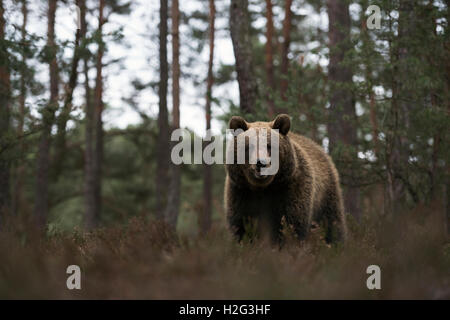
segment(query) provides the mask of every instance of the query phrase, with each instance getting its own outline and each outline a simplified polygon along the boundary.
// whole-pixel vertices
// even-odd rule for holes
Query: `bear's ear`
[[[278,129],[281,134],[285,135],[289,132],[290,128],[291,121],[289,116],[285,114],[281,114],[277,116],[273,122],[272,127],[274,129]]]
[[[242,117],[238,116],[233,116],[230,121],[229,124],[229,128],[236,131],[236,130],[240,129],[244,131],[246,131],[248,128],[247,123]]]

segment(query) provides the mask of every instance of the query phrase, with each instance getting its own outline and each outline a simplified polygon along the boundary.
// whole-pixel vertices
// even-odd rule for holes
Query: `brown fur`
[[[278,134],[273,129],[279,129],[279,170],[275,175],[260,183],[251,178],[255,166],[247,163],[243,164],[226,164],[227,175],[225,183],[225,209],[227,213],[229,225],[238,240],[242,240],[248,229],[249,221],[258,221],[256,233],[260,234],[267,228],[273,242],[281,242],[282,217],[293,228],[299,240],[305,239],[311,226],[313,219],[325,226],[326,234],[326,241],[330,243],[345,240],[346,234],[346,224],[341,190],[337,171],[331,159],[321,147],[308,138],[288,131],[290,127],[290,118],[286,115],[279,115],[274,121],[248,123],[240,117],[233,117],[230,122],[230,129],[243,129],[245,134],[252,131],[258,131],[264,128],[268,129],[269,134]],[[236,143],[237,135],[233,141]]]

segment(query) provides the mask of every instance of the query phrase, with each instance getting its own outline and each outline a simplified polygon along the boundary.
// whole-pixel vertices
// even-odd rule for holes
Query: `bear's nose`
[[[262,168],[267,166],[267,160],[263,159],[258,159],[256,164],[257,168]]]

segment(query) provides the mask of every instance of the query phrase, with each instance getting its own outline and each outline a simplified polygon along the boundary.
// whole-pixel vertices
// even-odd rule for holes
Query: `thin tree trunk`
[[[28,13],[27,0],[22,0],[22,6],[21,10],[23,19],[21,29],[21,41],[23,46],[21,50],[20,82],[19,109],[19,116],[17,133],[19,137],[23,136],[24,130],[24,125],[26,102],[27,89],[26,84],[26,75],[27,63],[26,50],[25,48],[27,40],[27,31]],[[23,188],[24,172],[25,168],[21,160],[18,164],[16,172],[16,184],[14,192],[13,208],[12,211],[16,216],[21,211],[21,207],[23,203]],[[23,160],[24,155],[24,142],[21,138],[19,144],[20,155]]]
[[[230,13],[230,29],[236,64],[237,77],[239,85],[240,101],[240,108],[245,113],[253,113],[255,108],[258,92],[256,78],[254,74],[252,55],[252,45],[250,33],[250,19],[248,9],[248,0],[231,0]]]
[[[370,106],[370,122],[371,122],[374,148],[374,152],[376,157],[379,158],[379,145],[380,145],[378,136],[379,134],[377,117],[376,112],[375,94],[374,93],[372,89],[370,89],[369,96],[370,100],[369,104]]]
[[[378,137],[378,122],[377,117],[375,97],[375,93],[373,89],[372,68],[370,57],[370,52],[373,52],[374,50],[370,36],[367,30],[367,23],[365,13],[363,10],[360,14],[361,25],[361,29],[363,52],[364,56],[366,57],[364,61],[365,67],[365,78],[367,85],[367,93],[366,93],[369,98],[370,123],[372,128],[372,134],[373,148],[375,156],[379,161],[380,149],[380,143]],[[368,7],[369,5],[367,1],[362,2],[362,7]]]
[[[398,34],[392,39],[389,42],[391,64],[393,65],[391,77],[392,85],[392,97],[391,109],[389,119],[390,127],[386,137],[386,155],[387,187],[387,210],[390,215],[395,214],[401,209],[401,205],[405,202],[406,192],[408,180],[408,165],[409,151],[407,133],[410,126],[409,114],[412,109],[412,105],[407,102],[413,96],[413,92],[407,87],[409,71],[408,64],[409,49],[405,44],[405,39],[410,38],[415,24],[413,4],[408,1],[400,0],[399,5]],[[418,201],[417,196],[410,187],[410,193],[414,200]],[[391,33],[393,29],[393,25],[391,20],[389,20]]]
[[[215,30],[215,5],[214,0],[209,0],[209,57],[207,81],[206,100],[205,110],[206,118],[206,129],[207,141],[212,138],[210,130],[211,128],[211,112],[212,90],[214,79],[213,73]],[[208,232],[211,226],[212,218],[212,190],[213,186],[212,179],[212,166],[204,163],[204,180],[203,184],[204,194],[204,206],[199,220],[201,234],[204,235]]]
[[[327,5],[329,21],[329,44],[330,50],[329,79],[331,83],[330,112],[330,121],[328,122],[329,148],[331,154],[340,143],[345,148],[340,156],[347,163],[351,163],[357,161],[357,156],[356,115],[353,95],[349,87],[352,83],[352,71],[350,67],[343,65],[344,57],[345,53],[349,50],[350,24],[349,8],[345,1],[339,0],[328,0]],[[343,178],[343,183],[347,185],[344,194],[346,208],[358,222],[361,218],[359,189],[351,186],[354,181],[352,166],[344,168],[338,164],[338,169],[341,169],[341,175],[345,171]]]
[[[172,0],[172,46],[173,50],[172,55],[173,60],[172,63],[172,75],[173,81],[172,85],[173,95],[173,128],[180,128],[180,65],[179,59],[180,53],[179,26],[180,13],[179,10],[179,0]]]
[[[441,146],[441,142],[442,132],[438,129],[436,133],[433,136],[433,142],[431,160],[431,185],[429,195],[429,199],[432,201],[436,200],[438,195],[439,183],[439,167],[438,163]],[[430,52],[426,54],[426,58],[430,66],[437,71],[441,68],[434,60],[435,56],[434,52]],[[430,23],[429,28],[431,32],[433,32],[434,36],[437,37],[436,25],[436,21],[432,15],[428,15],[425,17]],[[438,110],[438,96],[434,90],[430,90],[430,97],[432,108]],[[427,9],[431,12],[433,11],[433,0],[429,0],[427,5]]]
[[[365,51],[364,55],[368,58],[365,61],[365,80],[367,84],[367,95],[369,99],[370,121],[372,129],[373,143],[374,153],[377,159],[379,159],[379,142],[378,133],[379,135],[377,116],[376,111],[376,107],[375,94],[373,89],[372,72],[372,68],[371,64],[369,51],[372,52],[373,48],[371,45],[371,40],[367,30],[367,27],[365,19],[365,13],[361,10],[360,18],[362,22],[362,27],[361,25],[363,40],[363,48]],[[366,2],[364,2],[363,6],[368,6]]]
[[[173,117],[172,130],[176,130],[180,128],[180,76],[179,49],[180,45],[179,40],[179,5],[178,0],[172,0],[172,8],[171,6],[172,14],[172,83]],[[168,198],[167,211],[165,215],[166,222],[175,229],[177,224],[177,221],[179,214],[181,179],[181,173],[180,166],[171,163],[170,170],[171,175],[169,193]],[[171,144],[175,145],[176,141]]]
[[[3,223],[3,215],[7,213],[10,205],[10,161],[8,160],[3,147],[6,143],[5,140],[9,131],[10,123],[10,105],[11,91],[9,65],[9,60],[6,42],[5,27],[6,23],[5,18],[5,11],[3,1],[0,0],[0,82],[0,227]]]
[[[85,37],[82,29],[76,29],[75,44],[71,65],[69,80],[65,88],[65,94],[63,106],[60,114],[57,120],[57,133],[55,141],[55,157],[53,162],[55,178],[60,174],[65,159],[66,151],[66,127],[72,108],[73,93],[77,84],[78,74],[78,66],[81,55],[79,46],[80,40]],[[76,0],[76,4],[80,9],[80,16],[81,14],[82,0]]]
[[[407,44],[412,38],[415,23],[414,7],[413,3],[408,0],[400,0],[399,5],[398,34],[396,41],[396,63],[396,67],[398,72],[395,79],[397,96],[396,97],[395,117],[396,123],[395,146],[392,151],[392,168],[395,181],[394,182],[393,197],[394,211],[399,211],[401,203],[404,203],[406,195],[406,187],[404,181],[409,180],[408,168],[409,148],[409,144],[407,135],[410,127],[410,114],[413,108],[409,101],[414,94],[408,86],[409,68],[409,59],[411,54]],[[403,133],[399,133],[400,128],[401,124]]]
[[[168,0],[160,0],[160,15],[159,38],[160,46],[159,50],[160,62],[159,104],[158,125],[159,131],[157,141],[157,160],[156,183],[156,215],[157,219],[164,219],[164,215],[167,203],[167,195],[168,189],[167,185],[168,177],[168,171],[170,163],[169,134],[168,112],[167,105],[168,77],[167,44],[167,39],[168,27],[167,23],[168,17]]]
[[[84,198],[85,206],[84,225],[87,230],[94,228],[97,224],[98,218],[99,217],[95,195],[95,178],[93,162],[94,144],[94,111],[91,99],[91,89],[89,83],[89,58],[85,51],[83,70],[85,80],[84,84],[85,94],[85,162],[84,166],[85,170],[84,175]],[[86,9],[86,0],[82,0],[80,4],[80,25],[82,34],[87,35]]]
[[[274,75],[273,49],[273,42],[274,26],[273,21],[272,0],[266,0],[266,35],[265,54],[266,52],[265,63],[267,79],[269,90],[267,95],[268,109],[268,113],[269,119],[273,118],[275,114],[275,107],[274,102],[272,97],[275,93],[276,88],[275,84]]]
[[[445,169],[446,177],[444,182],[445,184],[445,191],[444,195],[445,199],[445,222],[448,236],[450,236],[450,160],[446,158],[445,165]],[[450,114],[450,42],[447,41],[445,44],[446,50],[446,88],[447,88],[445,97],[447,106],[447,113]],[[450,0],[446,0],[447,12],[447,22],[450,18]],[[446,132],[447,138],[448,142],[450,137],[449,132]]]
[[[102,197],[102,175],[103,141],[103,126],[102,122],[103,102],[103,64],[104,46],[102,34],[103,26],[105,22],[104,17],[105,0],[100,0],[99,7],[98,32],[99,34],[99,45],[96,60],[96,71],[97,69],[94,99],[94,122],[93,126],[94,136],[93,158],[92,167],[93,178],[94,210],[94,215],[93,219],[87,222],[87,228],[92,228],[98,225],[101,213]]]
[[[322,145],[322,141],[319,136],[318,131],[318,121],[315,114],[314,110],[310,107],[314,105],[314,102],[309,103],[309,105],[306,101],[305,104],[308,109],[309,106],[308,112],[307,112],[309,120],[311,124],[311,136],[312,140],[321,145]],[[317,76],[320,78],[324,77],[325,84],[323,90],[323,96],[326,96],[326,84],[328,80],[327,75],[324,75],[322,69],[320,65],[317,65]],[[303,55],[300,59],[299,64],[299,68],[302,68],[304,61],[304,57]],[[301,99],[301,90],[299,90],[300,94],[299,95]]]
[[[286,92],[288,87],[288,77],[289,61],[288,57],[290,42],[291,31],[292,25],[292,12],[291,8],[292,4],[292,0],[285,0],[285,15],[283,23],[283,41],[281,51],[281,75],[282,79],[281,80],[281,96],[283,100],[287,100]]]
[[[56,58],[55,31],[55,18],[57,7],[57,0],[49,0],[48,11],[48,27],[47,44],[53,56],[49,64],[50,86],[50,99],[48,104],[44,109],[42,113],[42,129],[37,158],[37,166],[35,200],[34,216],[37,226],[41,228],[45,226],[47,219],[49,207],[49,197],[48,193],[49,183],[49,167],[50,155],[51,129],[54,122],[55,112],[58,108],[58,67]]]
[[[379,133],[377,116],[376,109],[375,93],[372,87],[372,81],[370,80],[371,70],[370,66],[367,64],[366,66],[367,70],[366,77],[366,81],[368,81],[370,85],[368,87],[369,102],[370,114],[370,121],[372,129],[372,137],[374,154],[378,162],[381,160],[380,155],[380,142],[378,137]],[[379,196],[382,200],[384,205],[385,201],[385,195],[386,195],[383,183],[377,183],[374,187],[372,192],[373,196]]]
[[[434,201],[438,194],[439,184],[439,167],[438,163],[441,145],[441,136],[442,132],[438,130],[433,136],[433,142],[431,160],[431,183],[429,195],[429,200]],[[430,92],[432,108],[437,109],[437,104],[436,97],[434,92]]]
[[[369,83],[370,84],[367,89],[367,93],[369,97],[370,117],[370,121],[372,129],[372,139],[373,143],[374,153],[377,159],[379,159],[379,146],[380,144],[378,136],[379,134],[378,123],[376,109],[375,93],[372,87],[372,82],[370,78],[371,76],[371,70],[370,66],[367,65],[366,79]]]
[[[393,44],[394,40],[392,36],[388,39],[389,55],[390,62],[393,66],[390,76],[390,80],[392,89],[392,96],[387,128],[386,135],[385,148],[386,184],[384,210],[384,215],[393,215],[395,202],[394,196],[395,184],[393,164],[393,151],[395,148],[398,120],[397,122],[397,115],[398,105],[397,107],[398,93],[396,75],[398,74],[397,65],[397,58],[396,51]],[[393,18],[389,16],[389,34],[393,34]]]
[[[305,113],[309,122],[310,130],[310,138],[317,143],[321,144],[318,138],[318,132],[317,121],[314,112],[313,107],[314,103],[308,96],[303,94],[301,88],[301,83],[300,79],[302,78],[303,74],[302,68],[304,63],[304,56],[302,55],[298,60],[294,70],[295,74],[295,78],[299,80],[296,81],[296,85],[298,89],[298,104],[300,107],[299,111]],[[317,76],[320,77],[322,76],[322,71],[320,65],[317,65]],[[303,111],[303,107],[305,108]]]
[[[445,222],[447,233],[450,237],[450,165],[447,159],[446,168],[446,175],[445,194]]]

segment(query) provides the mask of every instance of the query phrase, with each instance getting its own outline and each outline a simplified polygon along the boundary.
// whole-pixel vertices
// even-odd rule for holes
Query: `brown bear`
[[[253,231],[259,236],[268,229],[271,240],[281,245],[283,241],[281,229],[283,216],[286,224],[291,226],[299,240],[305,239],[314,220],[325,227],[325,240],[329,243],[335,243],[346,239],[346,224],[338,173],[331,159],[320,146],[306,137],[290,132],[291,121],[288,115],[280,114],[271,122],[258,122],[248,123],[242,117],[232,116],[228,127],[236,132],[227,149],[228,155],[233,159],[232,164],[226,164],[226,176],[224,196],[226,213],[230,227],[239,242],[245,234],[249,235],[249,228],[256,226]],[[279,151],[278,171],[274,174],[262,175],[260,171],[270,165],[271,139],[272,135],[278,138]],[[245,162],[237,161],[240,146],[245,146]],[[266,139],[261,139],[260,131],[267,135]],[[258,139],[251,139],[252,135]]]

